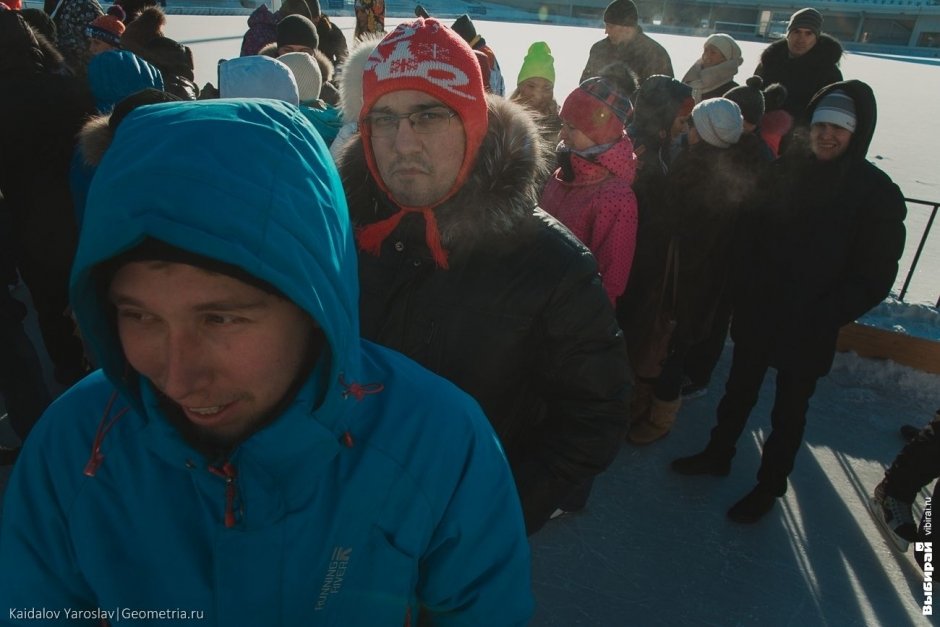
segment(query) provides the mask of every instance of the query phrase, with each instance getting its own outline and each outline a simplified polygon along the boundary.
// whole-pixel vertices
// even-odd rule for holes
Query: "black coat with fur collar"
[[[521,496],[528,532],[536,531],[574,488],[605,469],[616,455],[626,428],[629,372],[624,341],[602,287],[594,258],[566,229],[536,206],[535,180],[542,167],[537,130],[523,108],[497,97],[490,97],[489,129],[472,173],[460,192],[435,210],[450,268],[436,268],[425,243],[423,217],[409,214],[383,244],[380,256],[359,252],[362,336],[398,350],[453,382],[478,400],[503,442]],[[363,154],[361,139],[356,137],[339,164],[354,223],[360,225],[378,221],[397,210],[372,183]]]
[[[876,103],[870,86],[852,79],[832,85],[813,99],[808,108],[814,111],[825,94],[841,88],[855,101],[857,125],[845,154],[834,161],[817,161],[799,136],[786,154],[773,163],[773,184],[766,204],[757,214],[749,252],[741,275],[744,280],[736,300],[731,334],[735,342],[767,354],[773,367],[816,377],[827,374],[832,364],[840,326],[850,323],[887,297],[898,272],[898,260],[904,248],[906,206],[901,192],[888,176],[865,158],[875,129]]]
[[[818,38],[816,45],[802,56],[794,58],[790,57],[786,38],[781,39],[771,44],[762,52],[760,62],[755,71],[756,75],[761,76],[765,85],[780,83],[786,87],[788,94],[782,108],[795,117],[798,121],[802,121],[807,105],[815,93],[825,86],[842,80],[842,75],[838,65],[843,53],[842,45],[835,39],[823,33]]]

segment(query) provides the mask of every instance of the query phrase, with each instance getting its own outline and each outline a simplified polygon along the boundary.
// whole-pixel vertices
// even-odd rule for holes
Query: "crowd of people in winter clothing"
[[[793,13],[786,37],[767,46],[751,76],[737,76],[746,61],[733,37],[717,32],[704,40],[701,58],[678,80],[667,51],[642,29],[632,0],[615,0],[604,10],[605,38],[591,47],[578,88],[556,95],[554,57],[546,42],[532,42],[511,90],[494,53],[466,14],[448,26],[417,6],[418,19],[384,33],[384,1],[356,1],[356,31],[350,43],[314,0],[287,0],[273,13],[263,4],[250,15],[239,58],[219,61],[217,85],[195,85],[192,51],[164,34],[165,16],[154,0],[121,0],[104,12],[95,0],[48,0],[43,21],[0,4],[0,84],[4,119],[24,120],[2,130],[0,188],[0,332],[20,367],[0,372],[11,423],[24,442],[0,527],[0,597],[14,606],[85,603],[100,607],[127,603],[137,568],[168,584],[181,572],[194,605],[216,597],[216,623],[261,624],[264,611],[293,624],[315,609],[345,624],[410,624],[431,615],[435,624],[483,624],[495,614],[522,625],[531,612],[525,535],[587,506],[593,480],[611,464],[623,441],[647,446],[675,429],[683,400],[707,389],[730,329],[734,360],[709,441],[701,452],[673,461],[676,473],[726,476],[768,368],[776,369],[775,401],[756,486],[727,512],[736,523],[755,523],[786,493],[817,381],[831,368],[838,330],[881,301],[892,286],[904,241],[905,204],[897,186],[865,157],[875,130],[876,97],[866,84],[840,75],[840,43],[822,32],[823,16],[811,7]],[[33,431],[49,397],[22,329],[23,309],[6,288],[20,276],[29,290],[58,383],[74,386]],[[246,565],[302,580],[314,594],[253,602]],[[876,492],[877,505],[896,522],[913,495],[904,455]],[[138,536],[166,537],[165,554],[140,555]],[[272,333],[270,351],[251,343],[241,328]],[[349,571],[345,585],[322,582],[324,571]],[[158,584],[140,597],[140,605],[160,601]],[[193,331],[189,311],[207,311]],[[328,511],[334,522],[303,522]]]

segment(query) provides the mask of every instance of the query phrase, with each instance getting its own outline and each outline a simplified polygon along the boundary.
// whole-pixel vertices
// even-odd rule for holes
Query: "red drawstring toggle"
[[[343,392],[343,398],[348,398],[351,396],[360,402],[366,395],[379,393],[384,389],[384,385],[380,383],[371,383],[363,385],[356,382],[347,384],[341,374],[338,382],[345,388]]]
[[[224,518],[226,528],[231,528],[235,526],[236,522],[235,510],[236,488],[235,482],[237,475],[237,471],[234,465],[230,462],[225,462],[220,469],[212,466],[208,468],[211,473],[224,479],[226,484],[226,504]]]
[[[84,474],[90,477],[94,477],[104,458],[101,448],[103,441],[107,434],[116,422],[127,413],[130,407],[125,407],[115,414],[109,422],[108,418],[118,394],[116,389],[112,394],[108,402],[103,415],[99,423],[94,440],[90,457],[84,469]]]

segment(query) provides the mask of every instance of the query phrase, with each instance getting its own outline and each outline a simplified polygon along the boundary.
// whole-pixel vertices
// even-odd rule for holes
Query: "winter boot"
[[[912,515],[912,503],[907,503],[886,494],[885,480],[882,480],[875,488],[869,503],[872,515],[882,528],[885,534],[901,552],[906,552],[910,542],[916,541],[917,527]]]
[[[681,405],[681,398],[671,401],[662,401],[652,396],[652,403],[649,414],[646,420],[633,422],[627,436],[629,441],[638,445],[643,445],[651,443],[667,435],[671,429],[676,419],[678,411]]]
[[[644,382],[638,381],[634,384],[633,391],[630,403],[630,415],[631,427],[641,422],[648,420],[652,404],[653,397],[652,384]]]
[[[671,468],[678,473],[686,475],[702,475],[727,476],[730,472],[732,455],[721,455],[714,452],[708,448],[699,453],[691,456],[675,459],[671,464]]]
[[[772,509],[776,502],[777,496],[762,484],[758,483],[756,487],[728,510],[727,515],[732,521],[742,524],[752,524],[757,522]]]

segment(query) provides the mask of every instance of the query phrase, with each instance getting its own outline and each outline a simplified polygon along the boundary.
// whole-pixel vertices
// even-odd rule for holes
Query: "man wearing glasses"
[[[529,534],[539,529],[577,486],[604,470],[616,454],[627,425],[628,367],[624,342],[589,251],[563,227],[537,207],[537,179],[545,167],[537,129],[523,107],[496,97],[486,98],[479,66],[470,47],[453,31],[432,18],[402,24],[379,44],[365,65],[359,137],[350,144],[339,164],[359,245],[361,293],[360,312],[363,336],[401,351],[469,392],[482,406],[504,445],[522,502]]]

